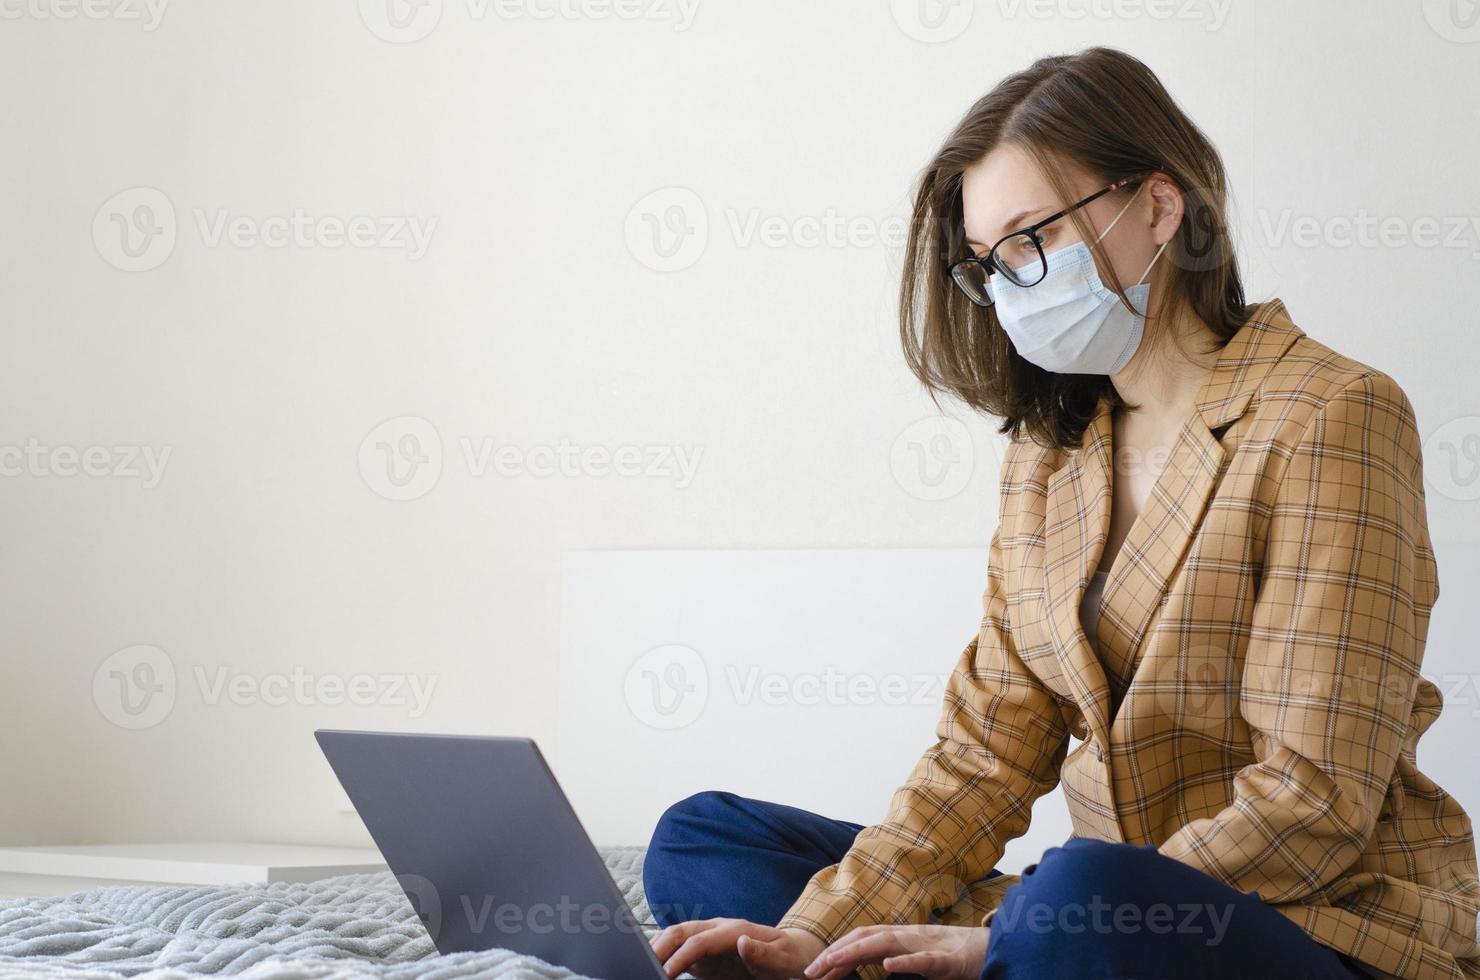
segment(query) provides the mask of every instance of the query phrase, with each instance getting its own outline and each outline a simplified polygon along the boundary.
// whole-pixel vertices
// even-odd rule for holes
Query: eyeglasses
[[[1032,225],[1006,235],[983,257],[972,255],[950,265],[950,274],[957,287],[978,307],[990,307],[995,303],[987,284],[990,276],[1000,274],[1010,283],[1024,288],[1036,285],[1046,277],[1048,269],[1040,230],[1105,195],[1145,178],[1138,176],[1117,181],[1060,211]]]

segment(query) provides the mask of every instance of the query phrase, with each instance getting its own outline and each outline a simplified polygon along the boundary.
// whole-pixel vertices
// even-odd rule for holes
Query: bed
[[[329,878],[307,883],[229,887],[129,886],[105,887],[61,897],[0,899],[0,977],[64,977],[75,980],[212,976],[298,980],[363,977],[385,980],[489,978],[504,980],[560,980],[578,975],[533,958],[499,950],[439,956],[421,921],[389,872]],[[641,924],[652,921],[641,888],[642,847],[602,848],[605,862]]]

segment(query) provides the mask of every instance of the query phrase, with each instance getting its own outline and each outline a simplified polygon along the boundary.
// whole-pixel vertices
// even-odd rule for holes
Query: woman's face
[[[1068,201],[1061,200],[1028,154],[1015,144],[1002,144],[963,173],[963,218],[968,247],[982,258],[1005,236],[1035,223],[1104,187],[1104,183],[1075,167],[1064,174],[1075,195]],[[1114,221],[1114,228],[1100,241],[1112,268],[1100,267],[1100,276],[1107,286],[1117,282],[1126,288],[1136,283],[1170,233],[1160,238],[1164,223],[1152,182],[1102,196],[1078,212],[1099,235]],[[1044,254],[1050,254],[1084,240],[1071,217],[1067,216],[1040,230]],[[1023,255],[1011,255],[1009,242],[998,255],[1014,268],[1037,259],[1030,249]],[[1123,207],[1124,215],[1114,220]]]

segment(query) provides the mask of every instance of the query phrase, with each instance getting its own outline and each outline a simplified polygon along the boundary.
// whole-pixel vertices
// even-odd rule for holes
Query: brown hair
[[[933,395],[951,393],[972,407],[1002,419],[1001,431],[1015,437],[1023,433],[1045,446],[1077,447],[1102,397],[1120,403],[1108,376],[1053,374],[1018,356],[992,309],[974,306],[950,281],[949,264],[967,255],[962,211],[962,173],[1003,142],[1019,145],[1033,158],[1066,205],[1074,195],[1063,175],[1064,164],[1076,165],[1106,184],[1155,172],[1171,177],[1184,196],[1184,218],[1167,251],[1169,277],[1156,316],[1184,309],[1201,318],[1224,344],[1247,319],[1243,288],[1228,232],[1226,172],[1214,145],[1176,104],[1147,65],[1121,51],[1097,46],[1073,55],[1047,57],[1005,79],[972,106],[922,173],[915,196],[900,297],[901,333],[908,366]],[[1080,210],[1070,216],[1104,269],[1108,264]],[[1125,300],[1121,283],[1110,286]]]

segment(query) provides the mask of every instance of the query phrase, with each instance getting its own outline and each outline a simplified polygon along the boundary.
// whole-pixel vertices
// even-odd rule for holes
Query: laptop
[[[530,739],[318,730],[316,740],[390,868],[442,954],[502,948],[537,957],[583,975],[614,980],[656,980],[667,977],[642,930],[534,742]]]

